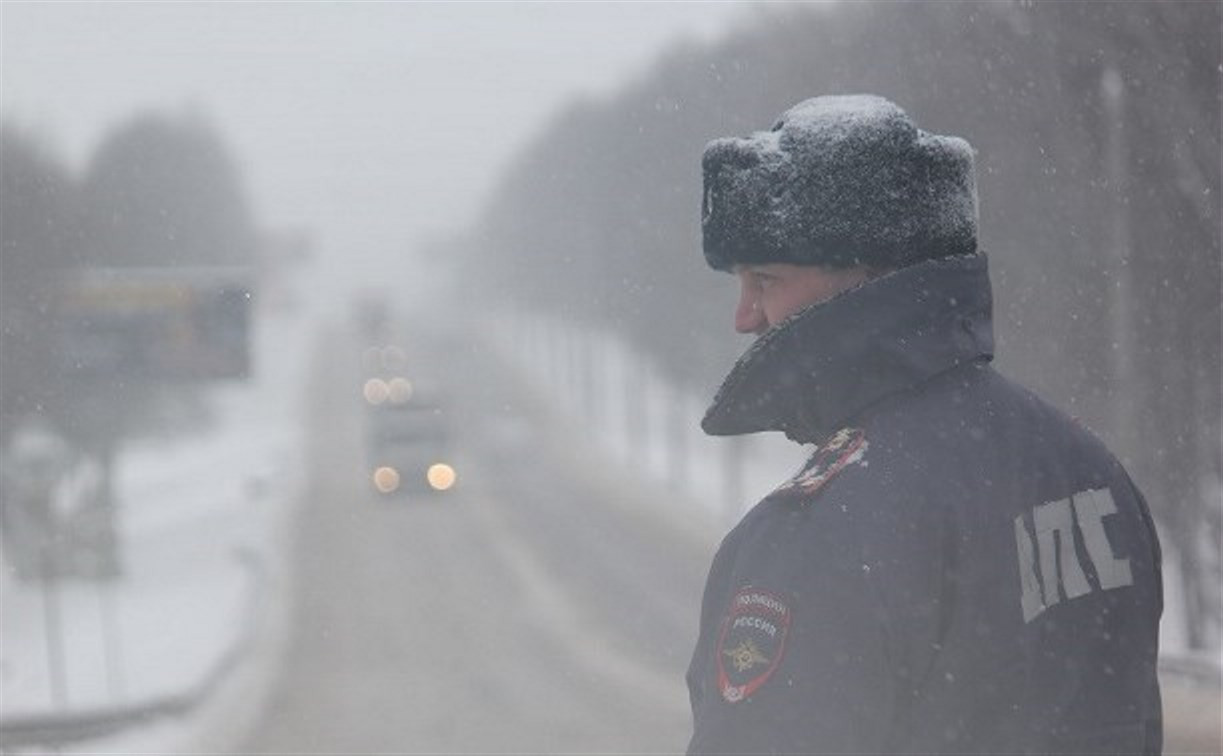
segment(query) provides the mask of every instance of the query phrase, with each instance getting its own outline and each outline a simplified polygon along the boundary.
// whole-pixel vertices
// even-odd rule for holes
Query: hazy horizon
[[[421,239],[458,230],[475,215],[512,156],[544,128],[551,117],[576,98],[607,98],[645,72],[665,51],[688,41],[714,40],[755,9],[740,3],[133,3],[4,3],[0,4],[0,102],[5,120],[31,133],[77,174],[106,133],[141,112],[199,114],[214,127],[239,163],[258,223],[270,231],[306,231],[327,269],[358,282]]]

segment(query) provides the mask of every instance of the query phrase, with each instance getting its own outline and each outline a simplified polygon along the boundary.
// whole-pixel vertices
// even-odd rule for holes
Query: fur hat
[[[977,206],[972,148],[964,139],[921,132],[898,105],[874,95],[817,97],[801,102],[784,113],[769,132],[758,132],[749,137],[716,139],[706,146],[703,157],[704,191],[702,206],[703,249],[708,264],[725,271],[737,264],[786,263],[847,268],[861,264],[881,268],[897,268],[928,259],[976,252]]]

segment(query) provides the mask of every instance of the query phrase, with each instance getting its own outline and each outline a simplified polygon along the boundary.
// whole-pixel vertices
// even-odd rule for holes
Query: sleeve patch
[[[734,703],[748,698],[764,684],[778,667],[784,655],[791,615],[789,607],[775,594],[747,586],[734,595],[723,621],[716,651],[719,689],[725,701]]]
[[[1014,519],[1021,592],[1020,603],[1025,623],[1030,622],[1047,609],[1063,601],[1070,601],[1097,590],[1105,591],[1132,585],[1133,576],[1129,558],[1117,556],[1102,522],[1118,512],[1109,488],[1081,491],[1068,498],[1042,504]],[[1075,527],[1081,532],[1083,548],[1076,546]],[[1087,566],[1095,576],[1095,585],[1089,580]]]

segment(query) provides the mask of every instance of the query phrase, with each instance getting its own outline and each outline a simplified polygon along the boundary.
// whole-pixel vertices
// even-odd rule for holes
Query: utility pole
[[[1106,115],[1105,174],[1111,196],[1108,237],[1110,256],[1106,269],[1108,277],[1111,369],[1111,390],[1110,404],[1114,407],[1115,431],[1123,450],[1132,450],[1139,431],[1137,425],[1137,402],[1133,392],[1136,386],[1134,321],[1133,317],[1131,241],[1128,194],[1129,186],[1128,146],[1125,121],[1126,107],[1125,82],[1119,70],[1113,64],[1106,64],[1102,73],[1100,86]]]

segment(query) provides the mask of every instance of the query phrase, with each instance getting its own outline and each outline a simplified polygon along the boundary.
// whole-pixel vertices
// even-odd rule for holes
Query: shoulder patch
[[[868,446],[863,429],[846,427],[839,430],[822,444],[816,447],[812,455],[796,475],[773,492],[774,495],[805,497],[815,494],[829,481],[850,464],[867,465],[865,456]]]
[[[716,650],[719,690],[726,701],[734,703],[749,697],[764,684],[778,667],[784,655],[791,615],[790,609],[782,599],[770,592],[746,586],[733,596],[724,618]]]

